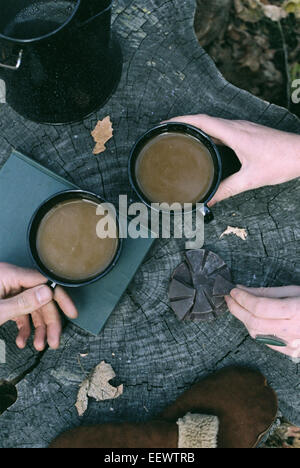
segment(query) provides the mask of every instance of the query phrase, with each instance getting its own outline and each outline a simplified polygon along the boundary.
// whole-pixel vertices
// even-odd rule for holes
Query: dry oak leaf
[[[290,426],[287,431],[287,435],[285,436],[289,439],[292,439],[292,447],[295,448],[300,448],[300,428],[292,426]]]
[[[80,387],[78,394],[77,401],[75,405],[77,409],[79,416],[83,415],[87,409],[88,405],[88,397],[92,397],[97,401],[101,401],[113,399],[117,398],[123,394],[123,385],[116,387],[114,387],[108,382],[117,376],[111,366],[104,361],[102,361],[92,372],[88,378],[83,381]]]
[[[93,154],[97,155],[105,151],[107,149],[106,148],[105,144],[112,138],[113,134],[112,122],[111,121],[109,115],[102,120],[98,121],[98,122],[95,128],[91,133],[91,134],[93,138],[96,143],[96,145],[93,151]]]
[[[233,235],[235,235],[240,238],[244,241],[247,239],[248,235],[246,229],[239,228],[230,226],[229,225],[225,231],[224,231],[220,237],[221,240],[225,235],[235,234]]]

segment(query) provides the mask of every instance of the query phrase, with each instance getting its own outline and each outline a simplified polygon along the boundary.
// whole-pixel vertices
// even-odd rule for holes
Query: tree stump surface
[[[157,241],[116,309],[99,336],[93,336],[70,324],[65,327],[60,350],[48,350],[40,354],[34,351],[32,344],[24,351],[18,351],[15,344],[16,328],[11,322],[0,328],[0,339],[6,342],[7,363],[0,365],[0,379],[11,380],[19,377],[17,402],[0,416],[0,447],[45,447],[60,433],[74,426],[112,421],[145,420],[154,416],[196,381],[218,369],[231,365],[244,365],[259,369],[277,392],[281,411],[295,424],[300,424],[300,367],[290,359],[254,342],[242,324],[228,313],[212,323],[179,323],[168,305],[167,295],[169,279],[174,268],[183,260],[185,243],[173,239]],[[138,136],[156,123],[174,116],[201,112],[232,119],[244,119],[300,134],[300,121],[286,110],[260,100],[226,82],[210,58],[198,44],[193,28],[195,7],[195,0],[120,0],[115,4],[113,22],[121,42],[124,56],[124,68],[121,82],[115,94],[103,108],[82,123],[59,126],[41,125],[24,120],[5,104],[0,110],[0,165],[7,160],[13,147],[29,155],[50,169],[80,186],[103,195],[106,199],[116,203],[120,193],[132,196],[127,175],[127,163],[130,150]],[[299,179],[283,185],[249,192],[219,204],[215,209],[215,221],[206,227],[205,247],[219,254],[231,266],[234,282],[254,286],[300,284],[300,244]],[[124,394],[118,399],[98,403],[90,399],[88,410],[82,418],[78,416],[75,406],[79,385],[90,371],[103,360],[111,364],[117,375],[112,384],[124,383]],[[97,121],[110,114],[114,127],[114,137],[108,144],[106,152],[96,157],[92,155],[93,143],[90,133]],[[245,242],[233,235],[219,238],[228,225],[247,229],[248,237]]]

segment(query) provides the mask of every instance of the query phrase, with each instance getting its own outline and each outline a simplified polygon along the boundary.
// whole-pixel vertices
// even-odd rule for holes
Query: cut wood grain
[[[60,349],[56,351],[47,350],[41,357],[30,347],[24,351],[18,351],[14,343],[16,332],[14,324],[0,328],[0,339],[6,340],[8,359],[6,365],[0,365],[0,379],[9,380],[35,364],[35,368],[17,385],[18,401],[0,417],[0,447],[45,447],[60,433],[77,425],[113,421],[151,419],[196,381],[215,370],[233,364],[255,367],[264,373],[278,394],[281,409],[290,422],[300,425],[299,375],[300,367],[284,356],[254,342],[241,323],[227,313],[213,323],[179,323],[168,305],[168,286],[171,273],[184,259],[184,241],[162,239],[157,241],[100,336],[95,337],[70,324],[65,328]],[[120,193],[135,199],[128,182],[127,167],[130,150],[138,137],[156,123],[174,116],[201,112],[232,119],[244,119],[300,134],[300,121],[286,110],[260,100],[226,82],[210,58],[199,45],[193,29],[195,0],[119,0],[114,7],[114,26],[121,40],[125,62],[122,79],[117,91],[105,107],[81,123],[56,127],[37,124],[24,120],[5,104],[0,111],[0,165],[8,158],[12,147],[17,148],[82,188],[94,191],[115,203]],[[300,184],[297,180],[281,186],[270,187],[243,194],[221,203],[214,208],[215,220],[207,226],[205,247],[220,255],[232,270],[234,283],[257,286],[300,284]],[[112,366],[117,376],[116,386],[124,384],[124,394],[116,400],[98,403],[92,400],[83,418],[79,418],[75,406],[78,388],[85,375],[78,361],[78,354],[88,355],[80,360],[87,375],[103,359]],[[113,119],[115,132],[100,159],[92,155],[93,141],[90,135],[97,122],[108,115]],[[246,228],[249,235],[246,243],[234,236],[220,237],[225,227],[231,224],[235,212],[234,224]]]

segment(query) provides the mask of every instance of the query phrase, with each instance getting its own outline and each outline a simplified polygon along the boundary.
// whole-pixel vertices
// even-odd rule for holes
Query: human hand
[[[11,319],[16,322],[19,332],[16,341],[17,345],[20,349],[24,348],[31,333],[31,328],[29,316],[31,315],[32,321],[35,328],[34,346],[38,351],[42,351],[45,347],[46,338],[50,348],[57,349],[59,345],[62,328],[60,316],[55,303],[56,302],[65,315],[72,319],[76,318],[78,314],[73,302],[62,288],[58,287],[53,291],[46,285],[47,279],[37,271],[18,267],[4,263],[0,263],[0,326]]]
[[[279,347],[269,346],[270,348],[296,359],[300,358],[300,286],[293,286],[274,288],[247,288],[240,286],[231,292],[231,295],[225,298],[230,311],[234,316],[244,323],[251,336],[255,339],[260,335],[275,336],[286,343],[287,347]]]
[[[201,114],[199,115],[177,117],[171,121],[183,122],[199,128],[209,135],[219,144],[223,144],[233,149],[238,157],[242,165],[240,171],[223,181],[216,194],[210,202],[209,206],[248,190],[256,189],[268,185],[277,185],[291,180],[300,176],[300,136],[293,134],[276,130],[246,121],[238,121],[216,118]]]

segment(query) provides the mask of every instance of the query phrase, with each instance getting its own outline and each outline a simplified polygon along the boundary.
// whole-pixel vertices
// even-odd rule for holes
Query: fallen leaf
[[[238,14],[242,13],[242,12],[244,8],[241,0],[234,0],[235,9],[237,13]]]
[[[81,385],[79,392],[78,391],[77,401],[75,405],[77,409],[79,416],[83,415],[87,409],[88,405],[88,392],[90,384],[89,380],[87,378]]]
[[[284,18],[286,18],[288,15],[287,11],[281,7],[280,7],[273,5],[262,5],[263,13],[264,11],[265,16],[272,20],[272,21],[277,22]]]
[[[112,122],[111,121],[109,115],[102,120],[103,121],[99,120],[95,128],[91,134],[94,139],[96,143],[96,145],[93,151],[93,154],[97,155],[105,151],[107,149],[106,148],[105,144],[112,138],[113,134]]]
[[[263,14],[262,5],[260,0],[234,0],[235,8],[238,17],[244,21],[248,22],[255,23],[259,21],[263,18]]]
[[[297,61],[297,63],[294,63],[291,67],[290,76],[291,74],[291,81],[293,82],[295,80],[300,78],[300,65]]]
[[[300,0],[286,0],[283,5],[283,7],[288,14],[292,13],[295,14],[296,18],[300,19]]]
[[[288,447],[286,448],[300,448],[300,428],[293,426],[289,426],[287,429],[287,430],[285,438],[289,441],[288,443]]]
[[[77,409],[79,416],[82,416],[85,412],[88,406],[88,397],[92,397],[97,401],[101,401],[113,399],[117,398],[123,394],[123,385],[116,387],[114,387],[108,382],[117,376],[111,366],[104,361],[102,361],[92,372],[88,378],[83,381],[80,387],[78,394],[77,401],[75,405]]]
[[[225,235],[228,235],[233,234],[240,238],[244,241],[247,239],[248,235],[246,229],[239,228],[228,226],[226,230],[224,231],[220,237],[221,240]]]
[[[250,51],[250,52],[243,57],[239,62],[242,67],[248,67],[251,71],[256,72],[260,69],[261,65],[259,60],[257,56],[259,54],[257,53],[253,53],[257,51],[251,50]]]
[[[277,22],[284,18],[288,17],[288,13],[285,8],[274,5],[267,4],[262,0],[235,0],[235,8],[238,15],[243,21],[255,23],[261,20],[265,16],[273,21]],[[294,5],[290,5],[286,7],[292,10],[294,9]],[[297,2],[299,0],[291,0]]]
[[[287,431],[287,438],[292,437],[300,437],[300,428],[294,426],[290,426]]]

